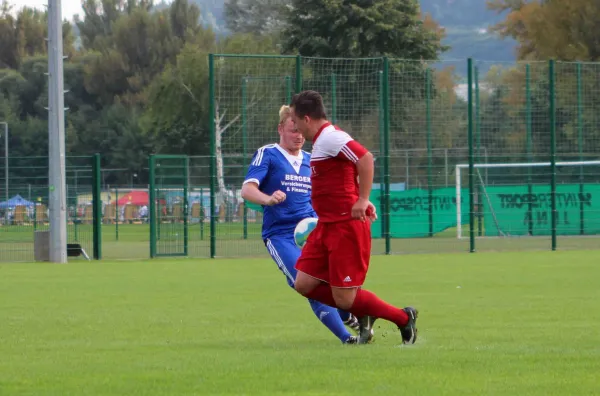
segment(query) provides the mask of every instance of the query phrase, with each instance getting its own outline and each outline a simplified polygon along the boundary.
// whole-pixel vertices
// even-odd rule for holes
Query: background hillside
[[[490,25],[498,23],[505,17],[487,9],[486,2],[482,0],[421,0],[422,10],[431,14],[434,20],[446,29],[446,38],[444,43],[451,46],[450,50],[443,55],[443,59],[451,59],[471,57],[482,60],[501,62],[515,60],[515,54],[514,49],[517,43],[511,39],[502,39],[487,31]]]

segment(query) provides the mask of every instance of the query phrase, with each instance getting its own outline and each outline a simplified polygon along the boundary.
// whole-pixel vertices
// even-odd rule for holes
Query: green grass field
[[[363,346],[342,346],[314,317],[306,301],[292,292],[272,261],[265,259],[171,260],[75,262],[65,265],[23,263],[0,265],[0,340],[0,395],[8,395],[332,395],[352,394],[387,395],[415,394],[420,395],[580,395],[597,393],[600,367],[599,253],[592,251],[461,254],[434,254],[374,257],[366,286],[397,305],[413,304],[420,309],[420,338],[415,346],[401,346],[393,325],[378,323],[375,344]]]
[[[102,225],[102,256],[106,259],[144,259],[149,257],[149,245],[150,233],[148,224],[121,224],[117,227],[113,225]],[[247,229],[247,238],[244,238],[242,223],[217,223],[216,234],[216,256],[221,257],[267,257],[267,253],[260,237],[260,224],[249,223]],[[456,228],[451,228],[437,234],[432,238],[402,239],[392,239],[390,248],[393,254],[425,253],[450,253],[467,252],[469,248],[469,238],[456,239]],[[34,230],[33,226],[9,226],[0,228],[0,262],[25,262],[34,260],[33,246]],[[549,235],[540,237],[478,238],[476,242],[477,251],[499,251],[550,250],[551,244]],[[189,257],[206,258],[210,257],[210,231],[209,224],[195,224],[189,225]],[[160,224],[163,238],[158,242],[159,250],[166,252],[182,248],[183,228],[182,224]],[[597,249],[600,244],[600,235],[592,236],[558,236],[558,247],[562,250],[576,250]],[[92,225],[75,225],[70,224],[68,228],[69,241],[81,243],[90,255],[92,251]],[[372,248],[373,254],[385,254],[385,241],[381,239],[374,239]],[[464,226],[463,235],[468,236],[468,226]]]

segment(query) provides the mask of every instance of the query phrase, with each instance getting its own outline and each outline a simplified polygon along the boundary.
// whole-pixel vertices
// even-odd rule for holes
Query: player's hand
[[[369,217],[370,221],[373,222],[377,220],[378,218],[375,205],[373,203],[369,202],[369,205],[366,212],[367,217]]]
[[[351,213],[353,219],[357,219],[362,221],[364,222],[367,218],[367,210],[369,209],[369,205],[372,205],[369,200],[363,198],[359,198],[357,202],[353,205]]]
[[[266,204],[266,206],[271,206],[279,204],[285,201],[286,197],[285,193],[279,190],[277,190],[271,195],[269,200]]]

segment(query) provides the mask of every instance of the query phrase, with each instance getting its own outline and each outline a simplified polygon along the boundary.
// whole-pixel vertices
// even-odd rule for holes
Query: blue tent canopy
[[[35,204],[23,198],[18,194],[17,195],[9,199],[8,201],[0,202],[0,209],[11,209],[17,207],[15,206],[20,206],[33,207]]]

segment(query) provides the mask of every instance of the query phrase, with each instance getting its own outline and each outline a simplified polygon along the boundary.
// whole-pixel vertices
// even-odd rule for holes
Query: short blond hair
[[[291,117],[291,110],[290,106],[286,105],[282,105],[279,111],[279,124],[284,124],[289,117]]]

